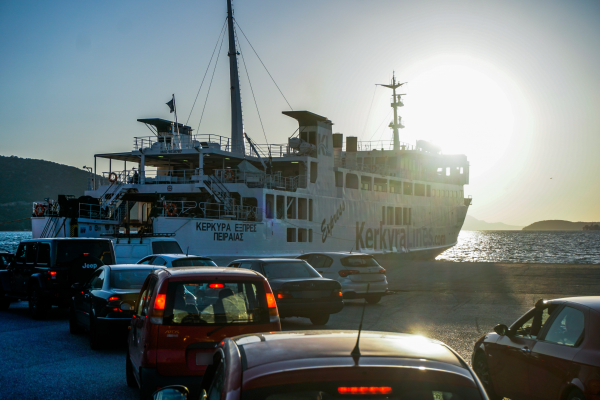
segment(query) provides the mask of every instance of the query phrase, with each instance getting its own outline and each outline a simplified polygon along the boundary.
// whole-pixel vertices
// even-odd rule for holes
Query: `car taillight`
[[[343,297],[343,293],[340,289],[338,292],[338,297]]]
[[[119,300],[119,297],[117,296],[112,296],[108,298],[109,303],[110,301]]]
[[[338,393],[343,395],[347,394],[356,395],[384,395],[392,393],[392,389],[393,388],[389,387],[360,386],[362,387],[338,387]]]
[[[215,289],[219,289],[224,287],[224,284],[216,283],[212,283],[214,284],[209,284],[209,288]]]
[[[164,312],[166,301],[166,294],[158,294],[156,297],[154,304],[154,309],[157,310],[163,310]]]
[[[358,274],[361,272],[357,270],[341,270],[337,273],[342,277],[346,277],[353,274]]]
[[[166,295],[168,286],[167,282],[163,282],[154,300],[152,310],[150,316],[150,322],[158,325],[162,325],[166,303]]]
[[[49,271],[50,279],[57,279],[57,271]]]
[[[292,298],[293,296],[291,294],[287,293],[277,293],[277,299],[281,299]]]
[[[386,274],[386,270],[383,268],[378,272],[381,274]]]

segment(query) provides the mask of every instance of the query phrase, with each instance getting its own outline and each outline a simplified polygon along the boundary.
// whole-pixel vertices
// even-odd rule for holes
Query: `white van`
[[[135,264],[141,259],[152,254],[182,254],[183,252],[179,244],[174,238],[168,237],[142,236],[132,236],[130,237],[117,237],[112,239],[115,251],[116,260],[117,264]]]

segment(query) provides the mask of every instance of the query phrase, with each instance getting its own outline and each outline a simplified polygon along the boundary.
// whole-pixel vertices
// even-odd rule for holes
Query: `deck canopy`
[[[167,132],[171,132],[171,126],[176,124],[175,122],[159,118],[150,118],[146,119],[139,119],[136,121],[144,123],[148,125],[152,125],[156,128],[158,133]],[[191,134],[193,129],[189,126],[177,122],[176,129],[178,126],[180,134]]]

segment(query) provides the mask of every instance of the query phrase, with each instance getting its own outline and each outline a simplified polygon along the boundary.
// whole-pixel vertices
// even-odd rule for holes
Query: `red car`
[[[493,333],[486,334],[475,343],[472,359],[472,364],[491,397],[534,400],[600,400],[600,296],[556,299],[548,301],[539,300],[534,307],[509,327],[502,324],[496,326]]]
[[[202,382],[202,398],[209,400],[328,400],[332,399],[393,400],[486,400],[487,396],[475,374],[464,361],[450,348],[438,341],[415,335],[381,332],[362,331],[357,345],[358,331],[304,331],[269,333],[246,335],[224,340],[215,353],[213,363],[206,372]],[[187,394],[187,389],[181,386],[160,389],[153,397],[158,400],[171,399],[199,399],[198,395]]]
[[[282,330],[274,296],[266,278],[253,271],[229,268],[209,267],[182,267],[156,270],[151,273],[145,281],[136,304],[130,327],[126,363],[127,384],[132,387],[139,386],[141,399],[149,398],[156,389],[173,384],[185,384],[195,392],[218,344],[228,337],[248,333]]]

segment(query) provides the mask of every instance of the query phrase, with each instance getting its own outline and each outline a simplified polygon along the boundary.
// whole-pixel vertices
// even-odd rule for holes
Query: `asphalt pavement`
[[[510,324],[530,308],[540,298],[546,299],[600,294],[600,265],[527,264],[426,262],[411,261],[396,265],[385,265],[392,294],[383,298],[379,304],[366,306],[363,329],[421,334],[447,343],[469,362],[474,341],[499,323]],[[138,399],[138,390],[127,388],[125,381],[125,342],[115,337],[103,351],[90,350],[87,335],[70,335],[67,311],[54,308],[45,320],[33,321],[28,317],[27,302],[12,304],[8,311],[0,312],[0,352],[2,369],[0,373],[0,399],[41,399],[54,398],[67,399],[92,398],[115,399]],[[327,329],[358,329],[363,305],[362,300],[349,300],[341,312],[331,316]],[[306,318],[285,318],[282,323],[283,330],[315,329]]]

